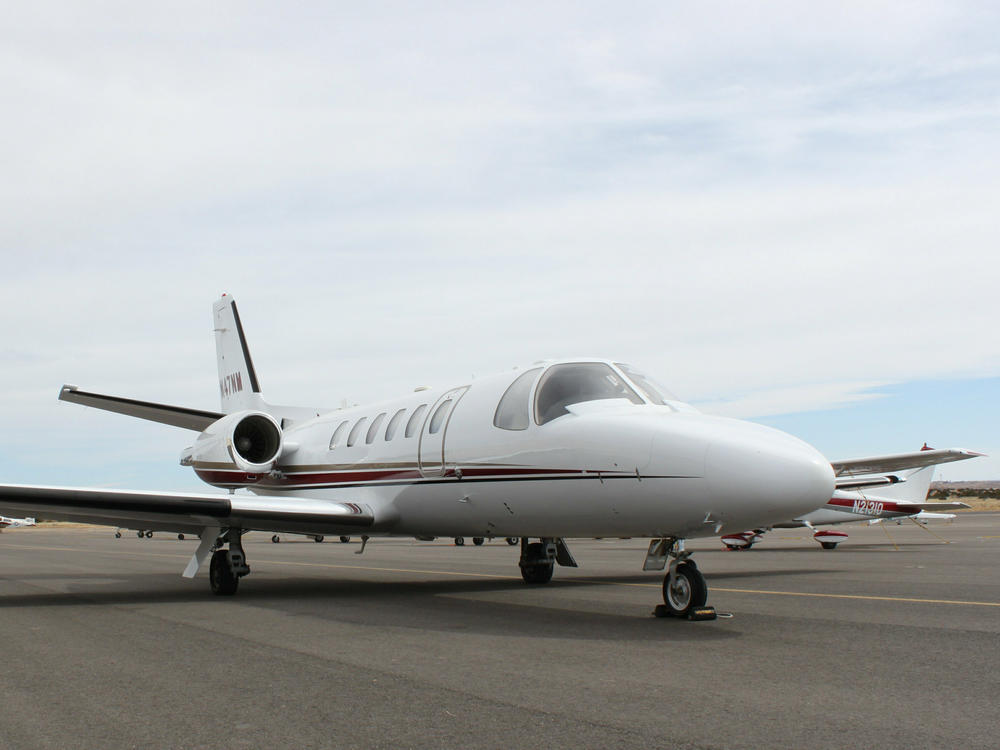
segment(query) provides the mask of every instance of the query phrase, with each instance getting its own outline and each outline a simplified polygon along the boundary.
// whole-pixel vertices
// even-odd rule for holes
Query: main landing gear
[[[209,573],[210,584],[213,594],[220,595],[232,595],[236,593],[240,578],[251,573],[241,543],[242,530],[236,529],[230,529],[218,538],[218,544],[229,543],[229,549],[216,549],[212,554]]]
[[[577,567],[577,563],[562,538],[542,538],[537,542],[529,542],[528,537],[520,537],[521,553],[519,564],[523,580],[530,584],[541,584],[548,583],[552,577],[555,563],[569,567]]]
[[[644,570],[662,570],[667,567],[662,589],[664,604],[657,606],[653,613],[659,617],[681,617],[694,620],[716,619],[717,615],[713,607],[706,606],[708,588],[704,577],[690,557],[691,552],[684,549],[684,540],[676,539],[655,539],[651,541],[644,565]]]

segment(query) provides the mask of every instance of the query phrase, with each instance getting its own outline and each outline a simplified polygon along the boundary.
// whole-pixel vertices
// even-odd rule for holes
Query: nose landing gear
[[[694,561],[689,559],[692,553],[684,548],[684,540],[674,539],[652,540],[644,566],[646,570],[667,568],[662,588],[664,604],[656,606],[653,614],[658,617],[680,617],[692,620],[714,620],[717,616],[714,608],[706,605],[708,588],[704,577],[697,567]],[[667,557],[671,558],[667,567]]]

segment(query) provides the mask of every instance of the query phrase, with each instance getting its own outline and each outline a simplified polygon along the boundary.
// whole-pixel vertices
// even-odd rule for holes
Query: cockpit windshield
[[[651,403],[659,405],[668,405],[667,401],[678,401],[677,397],[668,390],[647,376],[637,371],[628,365],[619,363],[614,363],[629,379],[648,399]]]
[[[541,378],[536,392],[535,413],[537,423],[541,425],[568,413],[567,406],[584,402],[611,399],[626,399],[636,404],[643,404],[642,399],[612,368],[603,363],[573,363],[555,365],[549,368]]]

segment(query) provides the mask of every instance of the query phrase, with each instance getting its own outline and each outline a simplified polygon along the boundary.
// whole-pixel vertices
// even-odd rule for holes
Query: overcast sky
[[[1000,338],[997,334],[1000,269],[1000,10],[993,2],[808,3],[210,3],[40,2],[9,7],[0,35],[2,319],[0,386],[4,421],[0,463],[3,481],[180,489],[200,486],[176,458],[194,434],[55,401],[60,384],[201,408],[218,409],[210,304],[223,291],[237,298],[266,397],[273,402],[334,406],[389,397],[423,384],[445,386],[541,358],[582,355],[617,357],[647,371],[705,410],[763,420],[806,438],[831,458],[957,445],[999,455]],[[945,478],[1000,478],[999,458],[945,467]]]

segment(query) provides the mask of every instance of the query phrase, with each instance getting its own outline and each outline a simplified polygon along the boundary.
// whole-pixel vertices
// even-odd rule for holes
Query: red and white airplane
[[[550,361],[440,389],[425,389],[370,405],[333,410],[269,405],[264,401],[234,300],[224,295],[213,306],[222,411],[211,412],[91,393],[64,385],[59,399],[193,430],[198,437],[180,458],[208,483],[231,491],[228,495],[0,485],[0,511],[88,523],[198,535],[202,540],[183,574],[191,578],[207,560],[211,590],[230,595],[250,569],[240,540],[245,531],[362,537],[362,547],[373,536],[521,538],[520,570],[527,583],[549,582],[555,565],[576,566],[565,540],[571,537],[651,537],[643,569],[664,570],[664,613],[689,616],[704,606],[708,588],[683,540],[772,525],[816,509],[829,499],[846,464],[833,465],[807,443],[777,430],[748,422],[700,414],[633,368],[600,358]],[[878,458],[866,462],[882,468]]]
[[[954,514],[939,512],[969,508],[965,502],[927,502],[927,496],[934,473],[938,464],[979,457],[983,454],[960,449],[934,450],[925,445],[920,451],[883,458],[880,462],[883,471],[897,471],[909,469],[903,473],[878,476],[869,472],[863,462],[856,464],[853,469],[841,471],[838,486],[845,488],[835,490],[829,500],[820,508],[791,520],[773,524],[770,528],[797,528],[806,527],[814,531],[813,538],[825,549],[833,549],[849,536],[845,532],[814,527],[862,521],[876,523],[885,520],[922,520],[955,518]],[[760,540],[769,528],[758,528],[753,530],[724,535],[721,540],[727,548],[733,550],[748,549]],[[895,468],[885,469],[890,459],[895,459]],[[846,477],[855,476],[853,487]]]
[[[0,532],[7,528],[17,528],[37,525],[36,524],[36,518],[11,518],[4,516],[0,516]]]

